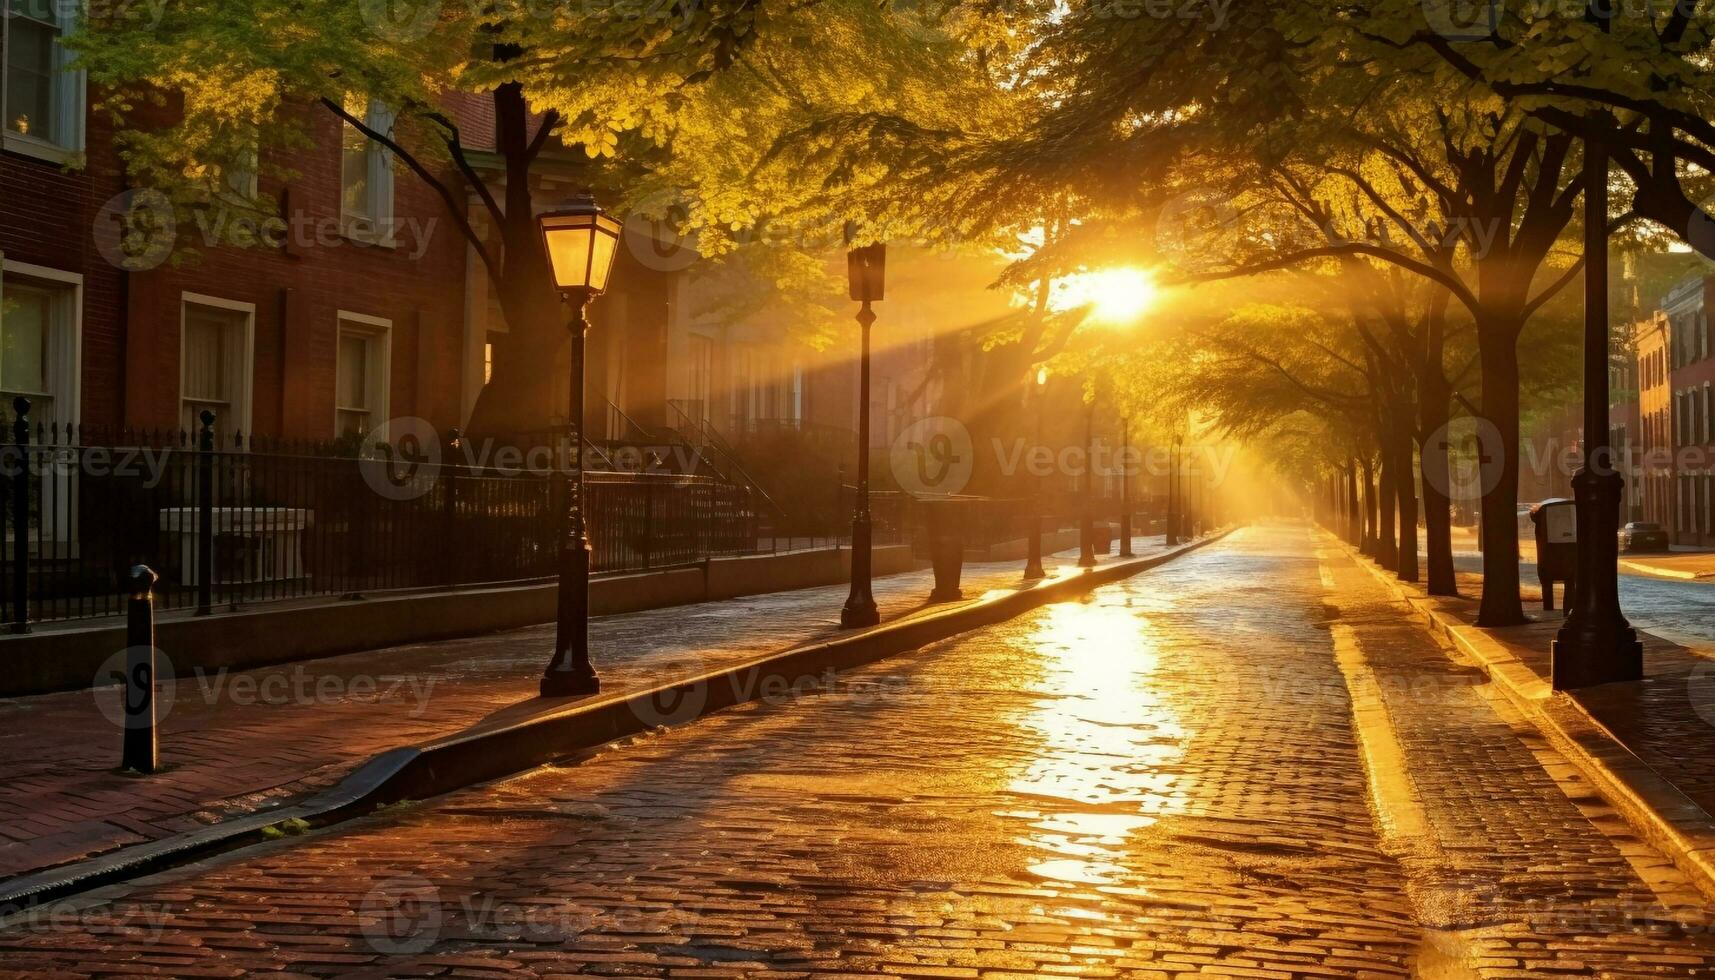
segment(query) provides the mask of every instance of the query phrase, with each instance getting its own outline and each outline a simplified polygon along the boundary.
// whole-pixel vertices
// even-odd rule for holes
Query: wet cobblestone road
[[[833,691],[743,707],[683,728],[617,744],[579,763],[389,811],[335,830],[233,854],[0,926],[0,969],[8,973],[220,975],[487,975],[742,976],[760,973],[942,977],[1075,976],[1695,976],[1715,973],[1715,949],[1701,900],[1662,857],[1634,839],[1560,758],[1407,620],[1369,574],[1304,527],[1250,528],[1211,548],[1093,595],[847,675]]]

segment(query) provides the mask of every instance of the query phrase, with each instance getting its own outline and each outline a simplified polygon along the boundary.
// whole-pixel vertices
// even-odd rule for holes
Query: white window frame
[[[337,331],[335,344],[334,387],[334,401],[332,419],[334,438],[342,436],[339,423],[340,411],[351,406],[340,406],[338,384],[341,341],[346,334],[362,336],[372,344],[371,353],[377,358],[369,380],[376,390],[375,404],[368,409],[376,423],[371,431],[378,440],[386,441],[390,411],[391,339],[393,320],[344,310],[338,310],[336,316]]]
[[[180,300],[178,396],[178,418],[182,420],[184,405],[185,342],[188,308],[193,305],[244,314],[238,371],[231,397],[238,418],[234,420],[217,419],[217,430],[229,435],[235,431],[247,437],[252,436],[252,406],[254,382],[255,303],[238,301],[206,294],[183,291]]]
[[[7,276],[53,286],[70,288],[70,310],[61,329],[67,342],[51,343],[48,376],[45,380],[58,409],[53,420],[58,425],[78,425],[81,421],[81,380],[84,276],[79,273],[0,258],[0,294],[4,293]],[[3,408],[9,413],[10,405]]]
[[[356,214],[346,209],[344,176],[343,129],[348,127],[362,136],[349,122],[341,120],[342,137],[338,186],[338,203],[342,235],[351,240],[390,248],[396,245],[396,203],[391,152],[379,142],[366,138],[366,194],[371,214]],[[390,134],[396,117],[395,113],[381,102],[370,100],[363,120],[372,130]]]
[[[54,326],[55,335],[44,339],[50,345],[48,375],[44,380],[58,410],[50,421],[57,427],[71,426],[74,433],[81,420],[81,384],[84,276],[79,273],[5,259],[0,255],[0,298],[4,295],[7,278],[55,287],[70,288],[69,310],[63,322]],[[44,539],[72,549],[63,554],[75,554],[78,540],[77,485],[79,474],[76,468],[61,467],[54,474],[43,473],[40,492],[44,505],[51,496],[54,518],[43,525]],[[51,537],[44,537],[50,526],[54,533]],[[9,417],[11,407],[9,403],[4,408]]]
[[[64,142],[54,142],[13,131],[0,122],[0,149],[60,165],[74,164],[84,151],[87,108],[87,81],[85,71],[68,69],[73,55],[55,41],[55,64],[61,73],[64,83],[55,85],[53,95],[58,126],[64,133]],[[6,11],[5,0],[0,0],[0,118],[6,113],[7,97],[3,57],[10,50],[11,16]],[[82,6],[57,0],[43,0],[53,6],[57,25],[62,35],[76,28],[76,12]]]

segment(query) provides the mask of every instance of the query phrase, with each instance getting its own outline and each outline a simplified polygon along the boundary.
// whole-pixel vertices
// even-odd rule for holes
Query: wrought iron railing
[[[162,431],[107,432],[30,424],[20,407],[0,452],[0,512],[4,513],[4,556],[0,563],[0,616],[14,633],[31,623],[105,617],[123,612],[127,570],[146,563],[159,572],[158,608],[208,612],[268,601],[546,579],[554,574],[563,531],[568,474],[559,466],[505,468],[470,464],[459,452],[409,460],[380,447],[287,442]],[[584,505],[595,573],[612,575],[758,551],[758,519],[749,490],[706,477],[668,474],[591,472],[585,474]]]

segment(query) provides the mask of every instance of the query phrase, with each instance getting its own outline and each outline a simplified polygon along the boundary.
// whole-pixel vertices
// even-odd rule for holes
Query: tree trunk
[[[1421,484],[1426,532],[1427,570],[1427,590],[1430,595],[1454,596],[1458,594],[1451,539],[1451,521],[1449,493],[1451,482],[1447,445],[1444,436],[1450,412],[1448,393],[1432,383],[1425,390],[1419,406],[1419,429],[1426,434],[1420,446],[1422,476]]]
[[[569,418],[570,405],[552,405],[557,357],[570,341],[562,304],[553,289],[550,270],[535,219],[529,176],[529,111],[520,86],[512,82],[495,89],[496,139],[507,173],[503,206],[506,217],[497,230],[502,254],[501,275],[493,281],[507,330],[495,340],[491,375],[476,402],[465,434],[506,444],[520,445],[547,437],[552,420]]]
[[[1519,592],[1519,551],[1517,521],[1519,466],[1519,380],[1516,331],[1495,324],[1478,324],[1482,376],[1481,391],[1483,418],[1479,420],[1479,460],[1484,471],[1483,484],[1487,489],[1480,502],[1483,540],[1483,585],[1477,625],[1485,627],[1505,627],[1527,622]]]
[[[1346,485],[1347,489],[1347,518],[1345,524],[1346,539],[1354,546],[1360,546],[1362,541],[1362,522],[1357,483],[1358,466],[1354,460],[1348,465]]]
[[[1420,578],[1418,539],[1418,512],[1413,460],[1413,442],[1406,419],[1396,417],[1390,421],[1394,429],[1391,448],[1396,462],[1395,488],[1398,495],[1399,535],[1395,570],[1400,580],[1415,583]]]
[[[1373,558],[1376,552],[1378,528],[1375,482],[1375,467],[1373,459],[1367,456],[1361,461],[1363,471],[1362,488],[1362,514],[1364,526],[1362,553]]]
[[[1384,568],[1391,569],[1397,567],[1398,555],[1398,542],[1396,516],[1397,493],[1395,489],[1396,465],[1389,453],[1384,450],[1381,454],[1378,498],[1380,515],[1380,526],[1378,535],[1376,560]]]

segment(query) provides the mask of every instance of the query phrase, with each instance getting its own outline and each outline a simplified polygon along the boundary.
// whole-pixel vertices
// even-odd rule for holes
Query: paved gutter
[[[1382,569],[1343,540],[1341,546],[1418,613],[1437,637],[1478,664],[1496,686],[1598,790],[1606,801],[1649,843],[1664,853],[1704,894],[1715,901],[1715,819],[1651,766],[1641,760],[1571,694],[1553,691],[1550,683],[1513,655],[1506,645],[1484,631],[1434,607],[1428,594]]]

